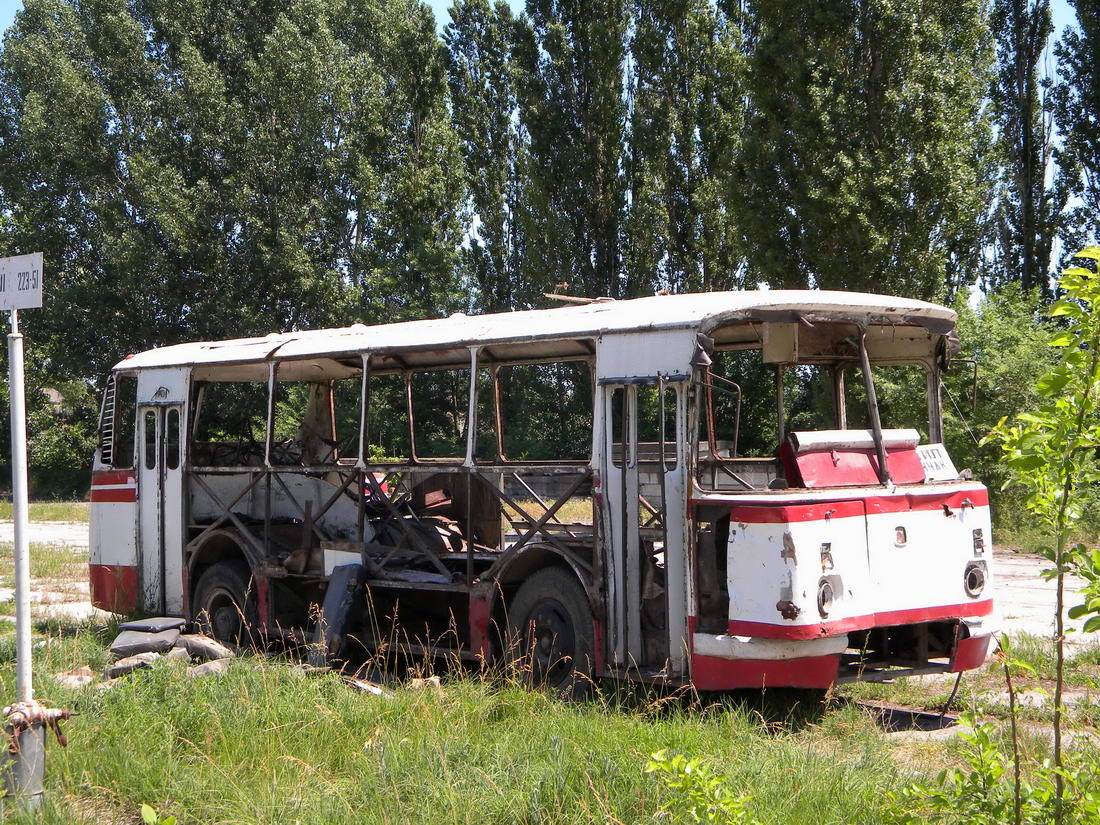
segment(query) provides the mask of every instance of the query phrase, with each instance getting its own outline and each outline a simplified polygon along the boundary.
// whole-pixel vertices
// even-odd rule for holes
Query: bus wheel
[[[201,631],[220,641],[236,645],[242,644],[249,639],[251,627],[256,626],[257,612],[255,589],[251,585],[251,574],[247,565],[239,561],[221,561],[210,566],[201,576],[195,591],[194,606],[194,615]]]
[[[594,655],[594,638],[592,613],[585,593],[573,574],[561,568],[551,567],[534,572],[519,588],[508,611],[508,619],[513,637],[512,661],[521,667],[532,684],[546,687],[565,697],[582,697],[591,686],[592,666]]]

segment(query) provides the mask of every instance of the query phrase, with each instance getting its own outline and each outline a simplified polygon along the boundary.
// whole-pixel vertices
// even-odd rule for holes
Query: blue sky
[[[1056,36],[1065,28],[1073,22],[1073,14],[1065,0],[1052,0]],[[0,31],[5,30],[11,25],[16,12],[23,5],[21,0],[0,0]],[[452,0],[429,0],[429,4],[433,9],[438,25],[441,29],[449,20],[448,10],[452,4]],[[524,4],[519,0],[508,0],[513,8],[518,10]]]

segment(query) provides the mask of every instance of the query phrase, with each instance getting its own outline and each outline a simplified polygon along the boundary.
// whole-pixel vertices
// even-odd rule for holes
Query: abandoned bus
[[[113,369],[105,390],[91,488],[91,588],[95,605],[108,610],[183,616],[232,641],[247,633],[311,635],[322,658],[345,658],[352,645],[414,657],[442,654],[486,664],[519,647],[540,682],[568,691],[589,678],[620,677],[694,686],[701,690],[781,686],[825,688],[838,682],[975,668],[985,660],[992,629],[990,514],[987,490],[954,467],[943,446],[942,377],[956,346],[953,311],[917,300],[827,291],[743,291],[607,300],[558,308],[269,335],[259,338],[180,344],[128,356]]]

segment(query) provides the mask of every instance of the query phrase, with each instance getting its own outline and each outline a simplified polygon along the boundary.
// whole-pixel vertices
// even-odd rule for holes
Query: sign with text
[[[926,482],[943,481],[954,481],[960,477],[942,442],[934,444],[920,445],[916,448],[919,459],[924,470]]]
[[[43,271],[43,253],[34,253],[0,259],[0,310],[35,308],[42,306]]]

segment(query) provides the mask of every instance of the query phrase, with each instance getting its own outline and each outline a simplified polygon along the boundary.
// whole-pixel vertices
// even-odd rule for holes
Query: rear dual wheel
[[[550,567],[536,572],[523,583],[515,595],[508,612],[508,620],[513,636],[511,656],[513,663],[520,667],[531,684],[544,687],[564,697],[580,697],[586,694],[592,683],[595,644],[592,613],[587,596],[574,574],[562,568]]]
[[[211,636],[219,641],[234,645],[248,645],[251,641],[253,632],[257,625],[258,613],[256,593],[250,569],[244,562],[232,560],[217,562],[206,569],[201,576],[195,590],[193,614],[201,632]]]

